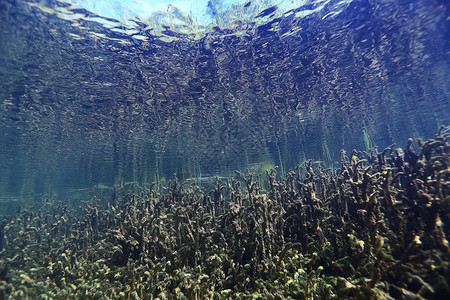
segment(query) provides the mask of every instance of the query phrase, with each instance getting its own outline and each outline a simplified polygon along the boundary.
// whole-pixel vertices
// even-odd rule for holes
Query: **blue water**
[[[66,197],[71,193],[100,185],[110,186],[134,181],[141,185],[170,178],[174,174],[183,179],[233,175],[235,170],[262,172],[269,166],[278,166],[280,175],[308,159],[328,167],[338,166],[340,149],[368,151],[376,147],[379,151],[393,143],[404,147],[408,138],[428,138],[433,136],[441,125],[450,125],[450,7],[446,1],[313,1],[284,12],[276,6],[258,12],[258,1],[242,3],[240,9],[253,10],[253,17],[226,19],[228,10],[214,13],[216,24],[193,33],[191,28],[147,20],[135,20],[131,29],[118,20],[101,17],[82,9],[69,9],[60,2],[48,1],[0,0],[0,197],[2,202],[40,198],[44,194],[50,197]]]

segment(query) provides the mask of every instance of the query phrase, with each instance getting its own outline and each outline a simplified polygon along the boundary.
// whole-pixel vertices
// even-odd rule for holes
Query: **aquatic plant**
[[[109,202],[95,198],[85,203],[79,213],[60,202],[47,202],[38,209],[24,209],[2,221],[0,228],[0,298],[21,299],[178,299],[245,299],[249,298],[286,299],[380,299],[442,299],[450,297],[449,278],[450,249],[448,245],[450,217],[450,135],[440,130],[435,139],[417,142],[419,152],[412,151],[414,141],[410,140],[404,150],[391,145],[382,151],[341,153],[341,166],[337,171],[314,166],[311,160],[279,177],[276,167],[267,172],[267,189],[263,189],[255,173],[238,173],[240,178],[216,178],[211,191],[205,191],[190,181],[181,182],[174,176],[161,191],[155,184],[146,189],[131,186],[128,193],[114,187]]]

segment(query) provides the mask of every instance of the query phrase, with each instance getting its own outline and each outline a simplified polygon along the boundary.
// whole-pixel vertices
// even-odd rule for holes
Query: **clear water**
[[[403,147],[408,138],[428,138],[433,136],[441,125],[450,124],[450,5],[445,1],[368,1],[281,1],[278,6],[271,6],[271,1],[245,1],[219,6],[220,1],[210,1],[207,21],[180,14],[174,6],[162,13],[140,18],[112,19],[70,5],[63,1],[0,0],[0,196],[4,210],[8,201],[38,199],[44,193],[52,197],[61,197],[99,185],[109,186],[131,182],[143,184],[177,175],[181,179],[233,175],[235,170],[261,172],[276,164],[281,174],[308,159],[331,167],[339,161],[339,150],[383,148],[393,143]]]

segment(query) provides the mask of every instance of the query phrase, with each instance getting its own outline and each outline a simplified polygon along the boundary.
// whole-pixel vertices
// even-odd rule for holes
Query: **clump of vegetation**
[[[380,153],[352,152],[350,156],[341,151],[341,168],[336,171],[313,167],[310,161],[279,179],[274,168],[267,172],[267,188],[262,188],[254,173],[240,174],[241,179],[217,180],[212,191],[205,191],[191,183],[180,183],[175,176],[161,192],[152,188],[125,194],[113,193],[113,198],[104,202],[95,199],[84,206],[81,214],[69,209],[61,203],[47,203],[38,210],[24,210],[5,219],[0,227],[0,299],[28,299],[292,299],[379,299],[450,299],[449,277],[450,248],[448,243],[450,231],[450,154],[449,135],[441,131],[434,139],[418,143],[419,152],[412,151],[412,139],[405,149],[389,147]]]

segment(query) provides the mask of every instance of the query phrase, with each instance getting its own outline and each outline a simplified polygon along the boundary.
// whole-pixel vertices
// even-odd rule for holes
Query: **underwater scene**
[[[149,0],[0,0],[0,299],[450,299],[450,2],[443,0],[207,0],[185,1]]]

